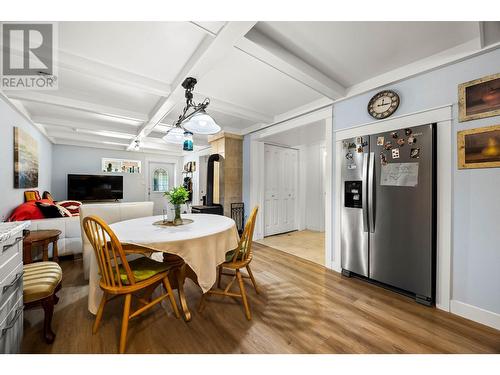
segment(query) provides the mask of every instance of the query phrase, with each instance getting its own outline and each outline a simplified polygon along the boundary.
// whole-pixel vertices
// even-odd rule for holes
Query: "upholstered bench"
[[[43,333],[45,341],[50,344],[54,341],[55,335],[52,330],[51,326],[54,307],[57,303],[59,299],[56,295],[57,291],[61,288],[62,275],[62,271],[60,267],[57,263],[49,261],[41,262],[24,265],[24,273],[23,296],[25,308],[28,309],[42,306],[44,310],[44,329]]]

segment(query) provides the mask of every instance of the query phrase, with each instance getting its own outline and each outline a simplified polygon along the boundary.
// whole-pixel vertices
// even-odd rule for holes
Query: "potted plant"
[[[174,225],[178,225],[182,224],[182,220],[180,214],[181,208],[179,207],[183,204],[188,200],[189,194],[187,190],[182,186],[178,186],[180,187],[175,187],[168,191],[163,194],[166,196],[171,204],[173,204],[175,209],[175,216],[173,222]]]

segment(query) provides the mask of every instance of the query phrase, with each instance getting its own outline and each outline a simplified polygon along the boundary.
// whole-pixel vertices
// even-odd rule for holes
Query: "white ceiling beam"
[[[233,49],[236,42],[243,38],[246,33],[254,26],[256,22],[229,22],[224,25],[215,38],[211,36],[207,35],[185,65],[172,84],[172,90],[169,95],[159,101],[155,109],[151,114],[149,120],[141,128],[138,134],[137,139],[147,136],[152,130],[175,106],[178,101],[184,97],[184,90],[181,84],[186,77],[191,76],[198,78],[202,77],[205,73],[211,69]],[[128,150],[133,149],[135,139],[129,145]]]
[[[120,68],[72,54],[66,51],[59,50],[58,63],[58,67],[67,70],[86,76],[95,81],[112,82],[143,92],[159,96],[166,96],[171,90],[170,85],[151,78],[145,77],[135,73],[129,72]]]
[[[112,107],[80,100],[33,91],[15,91],[11,90],[7,94],[10,98],[25,101],[52,105],[82,111],[93,113],[110,117],[119,118],[143,122],[147,120],[147,116],[145,114],[120,108]]]
[[[257,122],[273,122],[273,116],[261,113],[252,109],[247,108],[243,106],[237,104],[231,103],[206,95],[200,93],[195,95],[195,99],[201,102],[205,97],[210,97],[210,104],[208,108],[208,111],[212,110],[226,114],[235,117],[249,120]]]
[[[55,139],[70,139],[85,142],[90,142],[101,143],[104,141],[113,142],[127,146],[129,140],[117,137],[107,136],[94,134],[90,134],[82,132],[75,131],[71,129],[66,130],[60,129],[54,130],[53,128],[49,128],[48,131],[49,136]]]
[[[344,86],[327,76],[298,57],[288,51],[258,30],[250,30],[245,37],[240,40],[236,45],[238,49],[277,70],[295,80],[309,87],[319,93],[333,100],[344,96],[346,90]]]
[[[135,136],[137,127],[132,125],[116,123],[111,122],[107,123],[90,121],[84,121],[71,119],[67,119],[57,118],[46,116],[32,116],[32,122],[46,126],[59,127],[68,129],[72,129],[93,130],[97,131],[101,130],[117,132],[128,134]]]

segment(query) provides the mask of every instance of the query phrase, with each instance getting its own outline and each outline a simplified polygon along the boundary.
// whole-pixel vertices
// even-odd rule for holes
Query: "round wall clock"
[[[370,115],[376,119],[383,119],[388,117],[392,115],[397,109],[400,103],[400,99],[397,93],[393,91],[389,90],[385,90],[378,93],[372,97],[368,104],[367,109]]]

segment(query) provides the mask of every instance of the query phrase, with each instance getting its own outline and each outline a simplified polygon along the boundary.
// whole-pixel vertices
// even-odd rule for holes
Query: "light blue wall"
[[[457,170],[456,136],[453,137],[453,196],[452,207],[453,213],[452,234],[453,238],[452,263],[452,299],[485,309],[500,314],[500,168],[461,170]],[[500,124],[500,116],[480,120],[458,123],[458,84],[500,71],[500,49],[497,50],[384,87],[397,91],[401,98],[401,104],[396,114],[401,115],[449,104],[453,104],[453,134],[460,130],[496,124]],[[366,111],[368,100],[380,89],[339,102],[334,105],[334,128],[341,129],[373,121]]]
[[[63,200],[67,198],[67,174],[101,174],[101,158],[111,158],[140,160],[142,165],[143,173],[146,166],[146,158],[154,159],[155,161],[159,161],[163,160],[169,163],[172,159],[176,159],[178,163],[178,168],[177,175],[179,180],[175,183],[180,184],[180,176],[182,164],[182,157],[177,158],[158,154],[150,154],[139,152],[132,152],[116,150],[109,150],[97,148],[80,147],[65,145],[54,145],[53,150],[53,154],[52,193],[55,200]],[[145,201],[146,188],[145,173],[135,174],[119,174],[124,176],[124,195],[123,202]]]
[[[13,138],[13,128],[18,127],[30,134],[38,143],[39,179],[38,189],[41,195],[45,190],[50,191],[51,189],[52,144],[45,136],[14,109],[0,95],[0,221],[4,221],[15,207],[24,202],[24,191],[29,189],[14,189]]]

